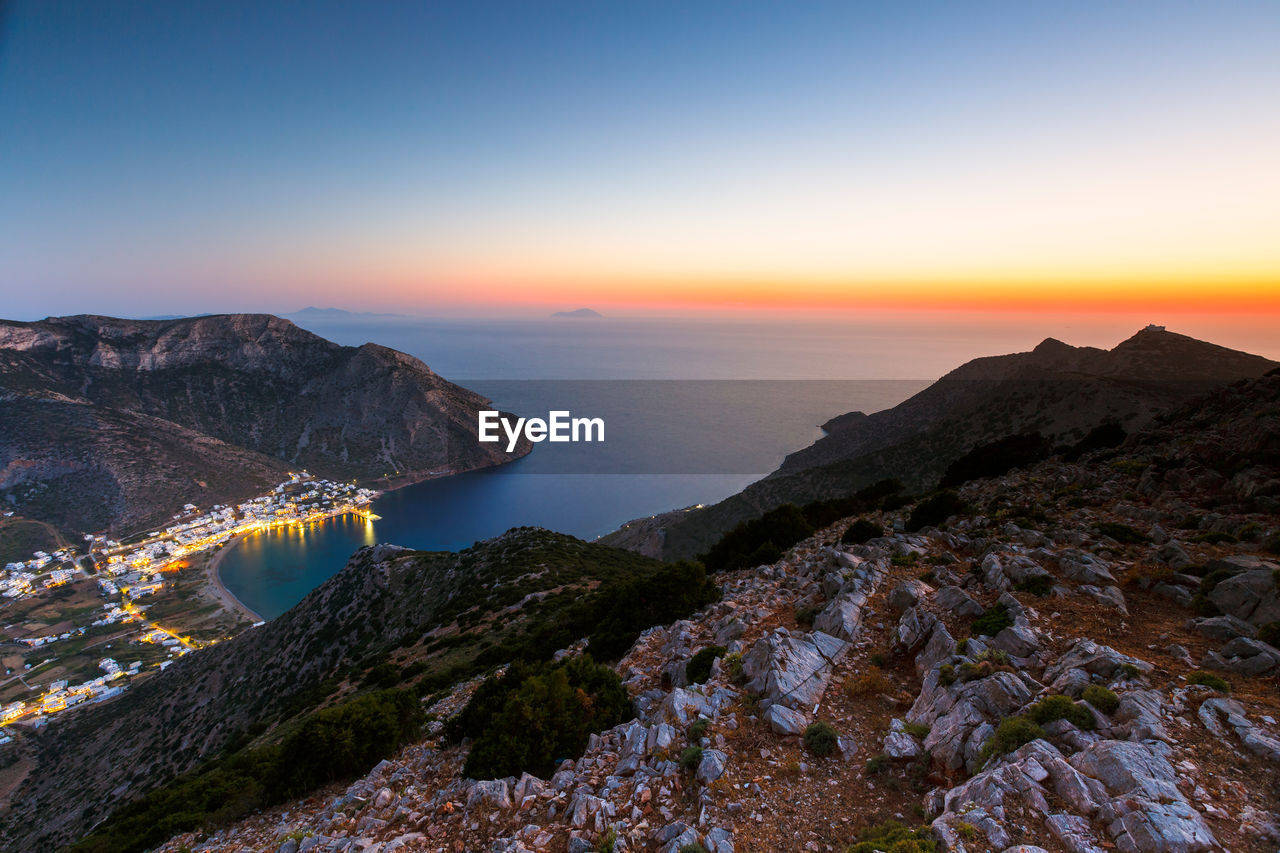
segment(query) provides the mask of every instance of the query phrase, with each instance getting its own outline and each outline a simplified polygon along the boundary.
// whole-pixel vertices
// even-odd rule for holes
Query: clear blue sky
[[[516,305],[641,305],[647,292],[659,308],[689,300],[711,306],[737,292],[762,304],[791,287],[815,304],[899,291],[909,300],[991,279],[1008,284],[1035,275],[1065,287],[1117,277],[1146,281],[1185,271],[1187,299],[1216,274],[1255,296],[1277,282],[1280,3],[1268,2],[747,3],[125,2],[7,2],[0,36],[0,313],[15,318],[88,311],[143,314],[230,310],[286,310],[310,304],[426,311]]]

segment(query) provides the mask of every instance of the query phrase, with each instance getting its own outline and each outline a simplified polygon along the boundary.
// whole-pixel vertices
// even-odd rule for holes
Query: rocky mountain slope
[[[1006,853],[1132,851],[1274,851],[1280,840],[1280,607],[1280,375],[1235,384],[1157,420],[1119,447],[968,483],[958,493],[968,508],[938,526],[909,531],[911,507],[866,516],[885,534],[856,545],[841,540],[855,519],[844,519],[796,546],[774,564],[719,576],[724,598],[692,616],[645,632],[616,666],[633,700],[635,718],[598,734],[581,757],[567,756],[550,778],[465,779],[460,771],[469,747],[434,737],[409,747],[353,782],[236,823],[174,838],[160,849],[178,851],[593,851],[1002,851]],[[444,718],[466,705],[476,682],[462,683],[430,709]]]
[[[892,409],[868,415],[850,412],[827,423],[828,434],[811,446],[788,456],[777,471],[719,504],[637,525],[605,541],[673,559],[701,553],[735,524],[785,502],[800,503],[848,494],[885,477],[897,477],[913,491],[932,489],[950,462],[979,445],[1019,433],[1038,432],[1055,445],[1076,442],[1101,423],[1114,422],[1131,431],[1147,423],[1154,415],[1228,381],[1259,376],[1280,365],[1267,359],[1197,340],[1151,326],[1108,351],[1047,339],[1031,352],[976,359],[952,371],[930,387]]]
[[[486,399],[439,377],[417,359],[375,344],[344,348],[270,315],[220,315],[161,321],[138,321],[89,316],[53,318],[31,323],[0,321],[0,498],[19,513],[77,530],[130,529],[157,522],[186,502],[208,505],[248,496],[281,479],[285,470],[305,468],[323,477],[381,486],[413,481],[434,472],[467,470],[506,462],[512,457],[476,440],[477,411],[490,405]]]
[[[415,552],[393,546],[373,546],[357,552],[346,567],[277,619],[183,658],[114,701],[65,715],[34,736],[22,736],[16,747],[32,765],[19,786],[0,802],[0,848],[8,850],[57,849],[132,798],[222,753],[224,749],[259,737],[269,740],[277,729],[314,708],[333,704],[374,683],[408,685],[426,693],[489,666],[558,625],[570,623],[569,612],[592,590],[612,581],[647,578],[666,567],[649,558],[526,527],[460,552]]]

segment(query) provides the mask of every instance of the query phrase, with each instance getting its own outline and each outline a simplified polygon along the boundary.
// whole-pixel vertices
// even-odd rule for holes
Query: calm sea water
[[[457,549],[521,525],[539,525],[589,539],[611,531],[625,521],[684,506],[719,501],[777,467],[785,455],[820,437],[819,423],[850,410],[876,411],[894,405],[927,385],[929,380],[843,380],[835,377],[888,371],[882,347],[844,334],[804,334],[802,329],[716,326],[709,329],[687,324],[550,321],[492,326],[461,322],[312,324],[313,331],[348,345],[373,340],[417,355],[446,377],[458,380],[493,400],[500,409],[541,417],[552,408],[605,419],[605,444],[538,444],[531,455],[506,467],[422,483],[383,495],[372,507],[379,521],[346,518],[247,537],[224,556],[220,576],[231,591],[267,619],[279,615],[339,569],[358,546],[384,541],[422,549]]]

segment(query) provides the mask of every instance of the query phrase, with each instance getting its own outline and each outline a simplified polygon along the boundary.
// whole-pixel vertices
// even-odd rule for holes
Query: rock
[[[1045,823],[1051,834],[1071,853],[1107,853],[1104,849],[1098,845],[1098,839],[1089,821],[1081,816],[1061,813],[1051,815],[1045,819]]]
[[[860,630],[866,596],[858,591],[837,596],[814,619],[814,629],[845,640],[852,640],[856,638]]]
[[[1231,615],[1221,615],[1214,617],[1192,619],[1192,625],[1195,630],[1207,637],[1222,641],[1228,641],[1242,636],[1251,637],[1256,636],[1256,628],[1248,622]]]
[[[733,835],[731,831],[719,827],[715,827],[708,832],[705,839],[705,846],[709,853],[734,853]]]
[[[1092,585],[1080,585],[1079,591],[1090,596],[1099,602],[1118,611],[1123,615],[1128,615],[1127,605],[1122,591],[1115,584],[1100,588]]]
[[[1258,640],[1246,637],[1238,637],[1225,645],[1220,653],[1209,652],[1202,663],[1206,666],[1248,676],[1264,675],[1280,668],[1280,650]]]
[[[937,617],[920,607],[912,607],[905,611],[900,618],[896,633],[896,647],[902,651],[908,653],[917,649],[929,638],[939,621]]]
[[[888,734],[884,740],[883,751],[887,757],[897,760],[906,760],[918,758],[921,753],[921,747],[916,738],[904,732],[896,731]]]
[[[943,586],[935,595],[934,602],[940,607],[962,618],[973,618],[981,615],[986,611],[983,606],[957,586]]]
[[[816,631],[804,638],[791,637],[777,630],[755,642],[743,661],[743,671],[748,679],[747,689],[760,694],[772,701],[793,708],[812,708],[820,700],[830,678],[832,665],[847,651],[848,644],[832,636]]]
[[[1161,545],[1156,551],[1157,559],[1176,570],[1186,568],[1193,565],[1193,561],[1179,542],[1175,540],[1170,540]]]
[[[1224,614],[1236,617],[1257,626],[1280,620],[1280,592],[1277,587],[1272,568],[1267,567],[1249,571],[1221,581],[1208,593],[1208,597]],[[1241,558],[1230,558],[1218,562],[1234,565],[1231,561]]]
[[[792,709],[780,704],[774,704],[764,713],[764,719],[775,733],[783,735],[801,735],[809,724],[809,717],[801,712]]]
[[[1124,667],[1132,667],[1141,673],[1150,673],[1154,667],[1149,663],[1123,654],[1107,646],[1101,645],[1089,639],[1080,639],[1052,665],[1046,668],[1044,675],[1045,680],[1051,683],[1053,691],[1063,693],[1067,691],[1059,687],[1058,680],[1064,676],[1072,669],[1079,669],[1089,674],[1111,681],[1123,673]]]
[[[992,647],[1008,652],[1012,657],[1023,658],[1028,657],[1039,649],[1039,638],[1032,628],[1014,625],[1003,629],[989,642]]]
[[[922,580],[907,580],[898,584],[889,594],[888,601],[891,607],[900,612],[907,610],[927,598],[935,590]]]
[[[705,785],[709,784],[722,776],[727,766],[727,757],[724,752],[714,749],[705,749],[702,754],[702,758],[696,772],[696,778]]]
[[[1119,850],[1129,853],[1152,850],[1183,851],[1187,853],[1199,853],[1217,848],[1217,841],[1203,819],[1187,801],[1178,786],[1178,774],[1155,748],[1144,744],[1125,741],[1101,740],[1082,750],[1070,759],[1070,764],[1085,774],[1099,780],[1114,799],[1103,811],[1102,818],[1110,820],[1108,831]]]
[[[1152,591],[1182,607],[1191,607],[1193,603],[1193,591],[1187,587],[1158,581],[1153,587]]]
[[[1064,576],[1079,583],[1100,587],[1116,584],[1116,579],[1107,562],[1093,554],[1077,549],[1068,549],[1058,555],[1059,568]]]
[[[479,805],[505,810],[512,807],[509,787],[505,780],[477,781],[467,798],[466,806],[469,810]]]

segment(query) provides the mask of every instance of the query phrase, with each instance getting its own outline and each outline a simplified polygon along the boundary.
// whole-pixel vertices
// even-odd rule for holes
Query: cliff
[[[868,415],[849,413],[828,421],[828,434],[810,446],[788,456],[776,472],[718,504],[675,517],[663,532],[661,556],[670,559],[700,554],[735,524],[785,502],[800,503],[850,494],[871,483],[893,476],[915,492],[934,487],[949,464],[975,447],[1011,435],[1037,431],[1054,445],[1076,442],[1102,423],[1115,422],[1129,432],[1142,427],[1157,415],[1225,383],[1264,375],[1278,363],[1150,326],[1110,350],[1071,346],[1050,337],[1030,352],[975,359],[955,369],[918,394],[891,409]]]
[[[271,315],[222,315],[171,320],[139,321],[90,316],[53,318],[31,323],[0,321],[0,496],[22,514],[76,530],[130,529],[157,522],[185,502],[207,505],[246,497],[297,469],[372,486],[409,482],[439,471],[461,471],[500,464],[529,451],[526,444],[512,457],[476,440],[476,412],[491,405],[485,398],[442,379],[416,358],[378,345],[342,347]]]

